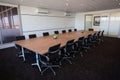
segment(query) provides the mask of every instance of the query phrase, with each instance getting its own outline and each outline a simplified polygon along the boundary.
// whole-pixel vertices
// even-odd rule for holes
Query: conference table
[[[92,34],[96,33],[96,31],[77,31],[73,32],[69,32],[61,34],[58,34],[56,39],[54,39],[52,35],[48,36],[34,38],[25,40],[16,41],[15,44],[21,46],[22,50],[23,61],[24,60],[25,62],[24,48],[25,48],[31,51],[35,52],[36,56],[36,62],[31,65],[37,65],[40,71],[41,71],[41,68],[39,62],[40,60],[41,62],[40,57],[39,55],[43,55],[47,53],[49,48],[49,47],[53,46],[57,44],[61,44],[61,47],[64,47],[65,46],[67,41],[73,39],[76,41],[78,40],[78,38],[82,37],[86,37],[90,34],[94,35]]]

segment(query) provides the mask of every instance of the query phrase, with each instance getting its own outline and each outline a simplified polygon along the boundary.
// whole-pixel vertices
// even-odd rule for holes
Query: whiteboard
[[[21,15],[22,25],[23,31],[28,31],[41,30],[52,29],[56,29],[59,28],[57,29],[61,28],[74,27],[75,25],[75,18],[73,17],[56,17],[46,16],[32,15]]]

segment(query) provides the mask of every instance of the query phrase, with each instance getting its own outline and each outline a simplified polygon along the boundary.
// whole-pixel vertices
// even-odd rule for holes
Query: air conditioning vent
[[[70,12],[66,12],[65,11],[64,16],[71,16],[71,13]]]
[[[44,9],[38,8],[38,13],[41,14],[48,14],[50,12],[46,9]]]

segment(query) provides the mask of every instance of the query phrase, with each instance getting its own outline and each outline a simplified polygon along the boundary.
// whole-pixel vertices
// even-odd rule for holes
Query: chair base
[[[58,63],[61,65],[63,64],[61,62],[64,60],[68,61],[71,65],[72,63],[69,59],[65,57],[66,58],[64,58]],[[70,58],[71,58],[71,57],[70,56]]]
[[[49,69],[53,72],[54,76],[56,75],[55,70],[54,72],[53,67],[61,67],[58,65],[52,65],[48,66],[47,64],[47,66],[42,72],[41,70],[41,74],[42,76],[44,72]]]

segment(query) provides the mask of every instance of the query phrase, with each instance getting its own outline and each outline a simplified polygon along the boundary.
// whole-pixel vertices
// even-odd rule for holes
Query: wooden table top
[[[55,39],[51,36],[40,37],[31,39],[17,41],[14,43],[28,49],[34,52],[36,52],[41,55],[42,55],[46,53],[47,53],[47,52],[49,48],[50,47],[60,43],[62,48],[64,46],[65,46],[67,41],[72,39],[76,39],[74,40],[77,41],[79,37],[84,37],[82,36],[87,37],[87,35],[92,34],[96,33],[94,32],[96,31],[78,31],[74,32],[70,32],[62,34],[58,34],[57,37],[57,39]]]

